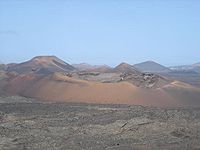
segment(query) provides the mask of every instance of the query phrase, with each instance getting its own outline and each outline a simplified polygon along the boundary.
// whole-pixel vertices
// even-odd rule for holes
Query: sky
[[[22,62],[28,60],[37,55],[54,55],[64,60],[69,63],[79,63],[84,62],[92,64],[105,64],[114,66],[122,62],[133,64],[149,60],[152,60],[167,66],[189,64],[200,62],[200,0],[0,0],[0,62],[6,63],[17,62]]]

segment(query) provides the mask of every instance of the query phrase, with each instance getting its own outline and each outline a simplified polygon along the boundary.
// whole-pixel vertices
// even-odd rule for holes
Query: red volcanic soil
[[[200,90],[189,86],[185,84],[181,84],[178,82],[167,85],[162,88],[154,89],[147,89],[139,88],[130,83],[126,82],[110,83],[104,83],[94,82],[76,79],[69,77],[59,73],[54,73],[56,74],[40,77],[42,76],[28,75],[20,75],[14,78],[8,82],[4,88],[6,92],[23,96],[41,99],[44,100],[56,102],[58,101],[67,102],[77,102],[92,103],[96,103],[125,104],[133,104],[150,106],[183,106],[200,105],[200,102],[196,96],[200,96]],[[187,91],[190,95],[190,99],[187,100],[187,95],[184,95],[184,100],[182,101],[182,95],[181,91]]]
[[[14,77],[9,79],[5,85],[3,89],[5,90],[3,91],[10,91],[7,93],[12,94],[21,94],[19,95],[23,94],[23,92],[30,88],[34,83],[35,82],[37,82],[35,81],[39,79],[39,78],[33,75],[29,74],[30,75],[26,75],[22,74],[24,75],[17,75]]]
[[[8,71],[11,72],[16,72],[22,74],[36,73],[39,74],[46,74],[46,75],[50,73],[57,72],[69,72],[75,70],[75,68],[67,63],[63,61],[55,56],[37,56],[30,60],[19,64],[13,65],[8,67]]]

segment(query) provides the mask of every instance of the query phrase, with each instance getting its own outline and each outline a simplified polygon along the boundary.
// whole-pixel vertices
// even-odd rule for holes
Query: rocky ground
[[[41,150],[81,150],[104,150],[126,150],[138,149],[140,150],[147,149],[178,150],[176,149],[185,150],[200,150],[200,108],[170,108],[166,109],[151,107],[120,105],[105,105],[62,103],[44,103],[30,99],[26,99],[21,97],[0,97],[0,150],[24,150],[28,149]]]
[[[171,80],[166,78],[155,74],[147,73],[134,73],[130,72],[120,73],[106,73],[88,72],[79,72],[77,73],[69,74],[66,76],[72,77],[83,80],[100,82],[105,83],[114,83],[124,81],[126,81],[138,87],[152,89],[161,87],[164,85],[168,84],[173,81]]]

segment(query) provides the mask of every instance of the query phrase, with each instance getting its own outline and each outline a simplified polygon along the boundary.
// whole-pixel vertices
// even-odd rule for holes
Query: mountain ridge
[[[69,102],[101,103],[126,104],[131,104],[161,106],[187,106],[200,105],[199,97],[200,95],[200,88],[194,87],[188,84],[168,78],[162,76],[158,74],[141,72],[133,65],[123,62],[118,65],[114,68],[109,69],[109,71],[103,72],[96,70],[80,71],[73,67],[73,66],[54,56],[37,56],[25,62],[11,65],[5,73],[3,73],[0,82],[0,93],[23,96],[33,98],[41,99],[54,102],[56,101]],[[156,64],[147,60],[147,64],[151,63]],[[161,65],[162,70],[164,69]]]
[[[8,71],[11,72],[13,71],[19,73],[33,73],[46,74],[57,71],[66,72],[70,72],[74,70],[75,70],[75,68],[62,60],[55,56],[37,56],[27,61],[8,67]]]
[[[149,60],[151,61],[146,61],[141,63],[135,64],[134,67],[135,67],[141,71],[144,72],[158,73],[163,72],[170,72],[171,70],[169,68],[162,65],[156,62]]]

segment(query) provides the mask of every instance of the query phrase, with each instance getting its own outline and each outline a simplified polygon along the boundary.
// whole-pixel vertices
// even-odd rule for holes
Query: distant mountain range
[[[0,70],[6,70],[7,66],[7,65],[4,64],[0,64]]]
[[[200,67],[200,62],[193,64],[193,66],[197,66]]]
[[[184,72],[184,71],[187,72],[200,73],[200,63],[196,63],[191,65],[175,66],[169,67],[171,70],[181,72],[181,71]]]
[[[158,73],[169,72],[173,71],[164,66],[152,61],[148,61],[133,65],[123,62],[116,66],[117,67],[112,68],[106,65],[97,65],[93,66],[85,63],[77,64],[73,64],[73,66],[77,69],[81,71],[86,71],[84,70],[91,71],[97,71],[97,72],[101,70],[101,69],[105,71],[103,72],[139,72]],[[102,69],[103,68],[105,69]]]
[[[74,64],[71,65],[58,58],[55,56],[37,56],[30,60],[22,63],[17,64],[15,63],[11,63],[6,65],[4,64],[0,64],[0,70],[5,70],[6,68],[9,72],[13,71],[19,73],[24,73],[37,72],[38,74],[53,72],[57,71],[64,72],[69,72],[77,70],[80,71],[84,71],[103,72],[118,71],[128,71],[132,70],[134,72],[141,71],[139,72],[154,73],[162,73],[160,74],[167,73],[196,73],[200,74],[200,62],[191,65],[175,66],[167,67],[153,61],[148,61],[132,65],[127,63],[122,63],[117,66],[113,68],[107,65],[91,65],[86,63]]]
[[[172,71],[168,68],[153,61],[145,61],[147,62],[138,63],[140,64],[135,64],[134,67],[135,67],[141,71],[144,72],[159,73],[164,72],[168,72]]]
[[[85,63],[81,63],[79,64],[72,64],[73,67],[80,71],[86,71],[101,72],[106,72],[110,70],[112,68],[106,65],[92,65]]]
[[[167,75],[171,75],[174,70],[173,68],[170,69],[152,61],[149,61],[135,65],[131,65],[127,63],[122,63],[113,68],[105,65],[99,66],[94,66],[86,64],[79,64],[71,65],[58,58],[55,56],[37,56],[30,60],[19,64],[14,64],[2,65],[3,70],[0,74],[0,93],[11,95],[17,95],[51,101],[78,102],[95,103],[137,104],[141,105],[166,106],[193,106],[200,105],[199,96],[200,98],[200,88],[175,80],[178,78],[172,78],[173,76],[168,77]],[[199,66],[198,64],[194,64],[194,68]]]

